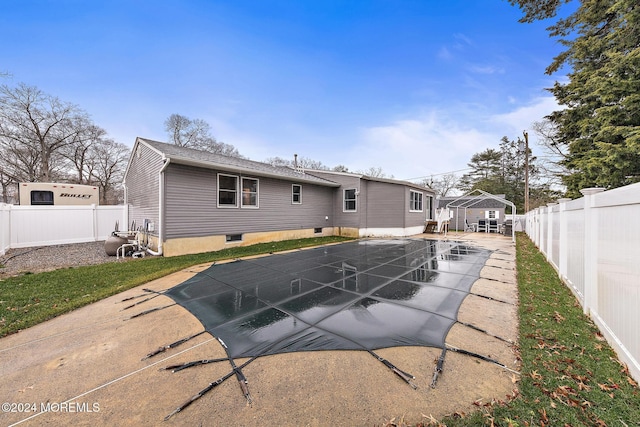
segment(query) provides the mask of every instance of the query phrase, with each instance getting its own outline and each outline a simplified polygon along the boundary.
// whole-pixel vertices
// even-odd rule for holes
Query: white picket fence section
[[[608,191],[594,188],[582,190],[584,197],[574,200],[562,199],[557,203],[533,210],[526,215],[526,232],[547,259],[556,269],[560,277],[572,291],[581,304],[585,313],[589,315],[618,354],[620,360],[628,365],[631,375],[640,381],[640,183]]]
[[[104,240],[114,231],[115,223],[118,222],[121,230],[127,229],[128,213],[127,206],[122,205],[112,206],[19,206],[0,204],[0,255],[4,255],[9,248],[18,248],[98,241]]]

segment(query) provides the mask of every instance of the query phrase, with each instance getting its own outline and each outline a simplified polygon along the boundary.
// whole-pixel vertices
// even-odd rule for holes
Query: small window
[[[230,235],[226,235],[226,242],[235,242],[242,241],[242,234],[234,234]]]
[[[410,190],[410,203],[409,210],[412,212],[422,212],[423,210],[423,193],[418,191]]]
[[[258,207],[258,180],[251,178],[242,178],[242,207]]]
[[[218,174],[218,207],[237,207],[237,195],[238,177],[229,175]]]
[[[344,192],[344,206],[343,210],[346,212],[352,211],[352,212],[357,210],[356,198],[357,194],[356,189],[345,189]]]
[[[30,192],[31,205],[54,205],[54,197],[52,191],[37,191],[35,190]]]
[[[498,219],[499,216],[498,211],[492,210],[488,210],[486,213],[486,218],[489,219]]]
[[[302,204],[302,186],[298,184],[293,184],[292,187],[292,204]]]
[[[317,234],[321,234],[323,229],[321,228],[314,228],[314,233]]]

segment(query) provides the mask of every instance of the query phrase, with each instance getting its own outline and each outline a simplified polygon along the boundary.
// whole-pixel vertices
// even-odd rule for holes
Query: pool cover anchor
[[[456,322],[463,326],[464,326],[482,333],[487,335],[491,337],[512,345],[515,343],[509,339],[496,335],[474,325],[466,322],[464,322],[457,320]]]
[[[142,361],[164,352],[169,349],[176,347],[202,334],[207,332],[203,330],[195,334],[180,339],[167,345],[159,347],[159,348],[149,353],[141,359]]]
[[[129,305],[125,307],[120,311],[123,311],[132,308],[138,305],[163,295],[164,291],[156,291],[149,289],[144,288],[143,291],[148,293],[146,294],[142,294],[135,296],[123,299],[121,302],[129,301],[135,299],[140,298],[146,296],[148,297],[140,301],[138,301]],[[151,293],[155,294],[153,296],[148,296],[150,292]]]
[[[435,388],[439,375],[442,373],[446,354],[447,348],[443,347],[442,351],[439,357],[438,357],[431,384],[430,385],[431,388]]]
[[[248,387],[248,381],[243,373],[240,368],[236,366],[234,359],[229,355],[228,348],[224,341],[218,337],[218,340],[225,350],[228,356],[228,359],[235,374],[242,392],[246,400],[248,405],[252,405],[252,399]]]
[[[228,356],[223,358],[209,359],[205,359],[188,362],[180,364],[176,364],[167,366],[158,370],[170,370],[175,373],[180,371],[194,366],[198,366],[207,364],[216,363],[229,360]]]
[[[132,300],[143,297],[148,296],[149,293],[160,293],[160,291],[155,291],[145,288],[141,290],[146,293],[136,295],[129,297],[125,298],[118,302],[124,302]]]
[[[225,375],[219,378],[215,381],[211,383],[206,387],[198,392],[169,414],[165,416],[164,421],[168,420],[174,415],[182,411],[214,388],[223,383],[237,372],[255,360],[259,356],[254,356],[248,360]]]
[[[446,349],[455,352],[477,358],[484,361],[494,364],[514,374],[521,375],[521,373],[517,371],[510,368],[496,360],[486,356],[473,352],[455,347],[446,343]]]
[[[164,306],[157,307],[143,311],[132,316],[126,319],[123,320],[125,321],[130,320],[147,314],[165,309],[179,304],[175,303],[172,303]]]
[[[371,350],[367,349],[367,351],[379,361],[381,362],[397,375],[414,389],[414,390],[418,388],[416,384],[412,380],[416,377],[406,372],[401,370],[395,366],[390,362],[377,354]]]

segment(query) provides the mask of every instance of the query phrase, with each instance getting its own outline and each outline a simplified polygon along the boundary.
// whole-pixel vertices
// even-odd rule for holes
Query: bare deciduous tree
[[[363,171],[358,171],[358,173],[371,177],[378,178],[388,178],[386,174],[384,172],[381,167],[369,167],[369,168]],[[393,179],[393,176],[388,177]]]
[[[449,196],[453,192],[457,189],[459,182],[459,177],[454,173],[447,173],[441,175],[437,178],[424,179],[421,184],[436,191],[437,194],[443,197]]]
[[[63,102],[57,98],[44,93],[35,87],[20,83],[15,89],[5,85],[0,86],[0,144],[6,150],[10,151],[13,156],[13,166],[16,172],[30,180],[49,181],[55,178],[56,166],[56,158],[62,149],[72,144],[81,128],[77,124],[89,122],[87,114],[76,106],[72,104]]]
[[[130,153],[129,147],[123,144],[114,141],[110,139],[103,139],[92,146],[92,179],[100,189],[101,200],[100,204],[116,204],[123,202],[122,189],[117,186],[122,180],[126,163]]]
[[[205,121],[201,119],[193,119],[177,114],[172,114],[165,122],[165,128],[172,143],[178,146],[198,149],[214,153],[235,157],[243,157],[233,145],[219,142],[212,136],[210,125]]]
[[[73,143],[61,150],[61,154],[68,163],[68,169],[73,170],[75,176],[68,179],[72,181],[81,184],[92,184],[93,170],[95,163],[94,159],[96,152],[95,147],[105,142],[107,132],[103,129],[93,124],[80,124],[82,127],[78,132],[74,138]]]

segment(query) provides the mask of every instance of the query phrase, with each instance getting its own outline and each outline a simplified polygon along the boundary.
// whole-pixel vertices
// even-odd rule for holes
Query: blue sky
[[[514,140],[557,106],[546,89],[563,76],[546,76],[544,70],[562,49],[544,30],[551,23],[519,24],[520,10],[503,0],[335,0],[114,1],[55,0],[0,0],[0,71],[11,74],[0,83],[11,85],[23,82],[81,107],[117,141],[131,146],[137,136],[166,141],[163,121],[173,113],[208,121],[217,140],[234,145],[244,156],[261,161],[273,156],[292,158],[294,153],[332,166],[343,164],[353,171],[376,167],[401,180],[464,169],[474,153],[498,146],[502,135]],[[533,147],[537,137],[530,131]]]

